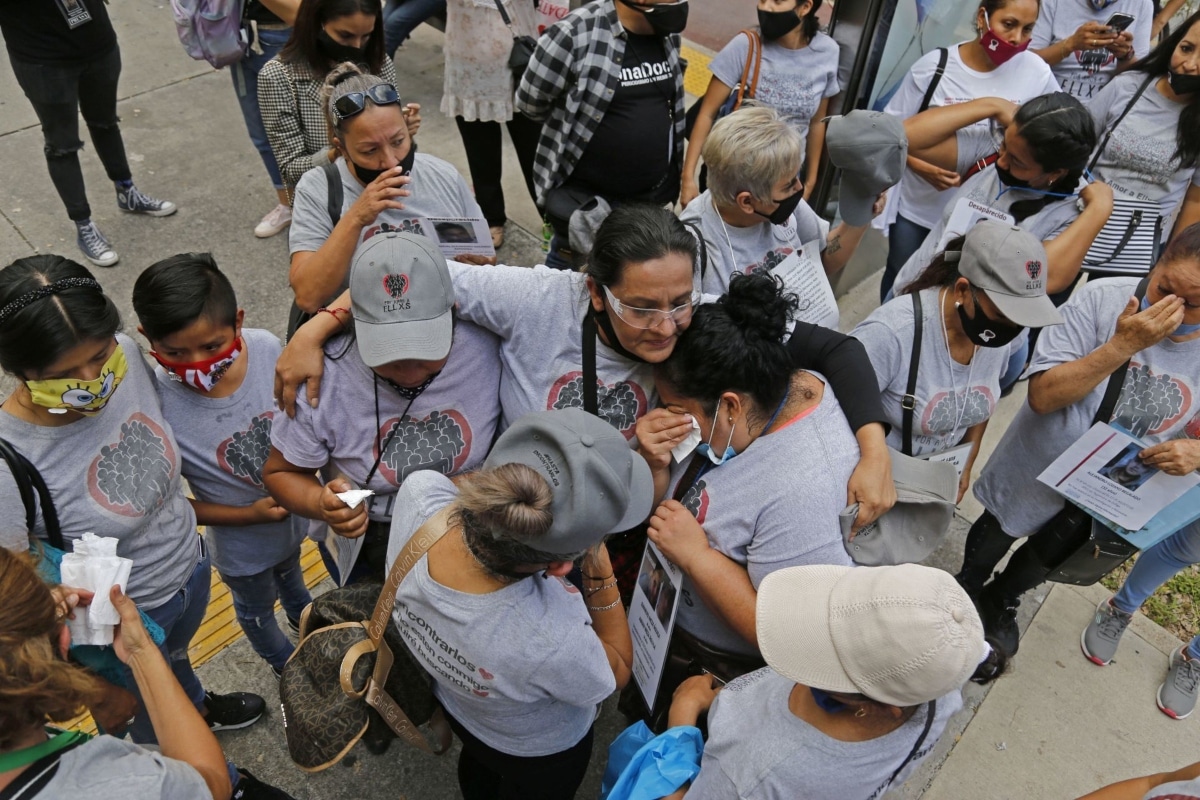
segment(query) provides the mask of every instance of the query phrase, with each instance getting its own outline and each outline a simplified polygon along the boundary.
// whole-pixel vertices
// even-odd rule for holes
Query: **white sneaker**
[[[292,221],[292,210],[288,205],[279,204],[266,214],[254,229],[255,236],[259,238],[268,238],[277,234],[290,225]]]

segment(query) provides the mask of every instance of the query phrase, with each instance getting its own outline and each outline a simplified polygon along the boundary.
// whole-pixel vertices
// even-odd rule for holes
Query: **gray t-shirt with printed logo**
[[[1134,59],[1147,56],[1151,48],[1150,34],[1155,10],[1152,0],[1112,0],[1100,10],[1094,9],[1088,0],[1047,0],[1042,4],[1030,45],[1030,50],[1041,50],[1072,36],[1080,26],[1088,22],[1105,23],[1117,12],[1134,16],[1134,23],[1127,29],[1133,36]],[[1114,54],[1105,48],[1074,50],[1052,67],[1062,89],[1087,103],[1117,74],[1121,66]]]
[[[294,418],[276,415],[270,441],[288,462],[300,467],[322,470],[329,478],[342,474],[359,487],[377,492],[367,501],[371,520],[390,520],[396,490],[408,476],[422,469],[452,475],[479,467],[491,445],[499,416],[497,393],[500,370],[495,336],[460,318],[455,324],[453,344],[445,368],[411,404],[362,362],[354,337],[346,333],[326,343],[320,406],[316,409],[298,402]],[[386,446],[370,483],[366,480],[385,442]]]
[[[484,595],[460,592],[437,583],[428,572],[428,557],[421,558],[400,586],[392,618],[411,651],[435,680],[434,693],[449,714],[484,743],[504,753],[524,757],[545,756],[568,749],[584,738],[596,718],[599,704],[617,688],[603,645],[594,631],[580,591],[563,579],[538,574]],[[414,532],[431,517],[458,497],[454,484],[441,474],[423,472],[413,475],[399,491],[387,554],[388,569]]]
[[[708,715],[709,737],[705,745],[700,772],[687,792],[687,800],[793,800],[877,800],[888,788],[901,785],[935,747],[950,718],[963,706],[959,690],[937,699],[934,719],[923,744],[889,787],[889,778],[914,749],[924,727],[930,707],[923,705],[896,730],[868,741],[854,742],[836,740],[789,712],[789,697],[796,684],[766,667],[730,682],[718,695]]]
[[[747,229],[726,224],[715,208],[710,191],[706,190],[688,205],[680,216],[683,221],[697,223],[703,235],[707,264],[701,286],[705,293],[719,296],[727,291],[731,275],[736,272],[749,274],[769,271],[808,245],[815,258],[807,262],[800,282],[787,287],[799,296],[800,304],[797,319],[837,330],[839,321],[838,307],[820,259],[820,252],[825,248],[828,224],[818,216],[806,202],[801,201],[787,225],[774,225],[766,220]]]
[[[186,582],[197,564],[198,548],[195,514],[182,489],[180,451],[169,423],[164,419],[150,370],[137,344],[124,334],[116,334],[128,365],[127,373],[100,414],[83,418],[62,427],[45,427],[25,422],[0,411],[0,436],[14,445],[40,472],[49,489],[67,546],[87,532],[119,539],[117,554],[134,561],[126,591],[143,609],[153,609],[168,601]],[[28,550],[25,509],[7,465],[0,461],[0,546],[19,551]],[[45,530],[39,514],[35,535],[45,541]]]
[[[763,42],[759,78],[754,99],[774,108],[807,139],[809,128],[822,100],[836,95],[840,90],[837,77],[839,52],[838,44],[825,33],[818,33],[807,46],[797,50],[791,50],[773,41]],[[748,36],[740,33],[733,37],[709,64],[712,75],[731,89],[741,82],[749,48]]]
[[[857,443],[831,389],[826,385],[819,403],[782,428],[756,439],[747,449],[723,465],[707,469],[684,495],[681,503],[691,511],[705,531],[711,546],[745,567],[755,588],[770,573],[786,567],[814,564],[852,565],[841,540],[838,514],[846,507],[847,483],[860,455]],[[708,609],[690,580],[685,577],[676,623],[682,628],[713,647],[756,656],[758,651]],[[670,491],[673,495],[690,459],[675,465]]]
[[[1103,380],[1079,402],[1057,411],[1038,415],[1025,403],[1006,432],[975,485],[974,493],[983,505],[997,517],[1006,533],[1017,538],[1032,534],[1064,506],[1064,498],[1036,479],[1040,473],[1091,427],[1108,383]],[[1200,340],[1177,342],[1165,339],[1133,356],[1112,420],[1150,444],[1183,437],[1200,439]],[[1084,357],[1113,337],[1118,316],[1134,294],[1138,280],[1133,278],[1113,278],[1086,283],[1060,310],[1066,323],[1042,331],[1028,373],[1032,375]]]
[[[270,434],[276,411],[273,397],[274,365],[282,349],[279,340],[266,330],[244,328],[242,334],[245,350],[241,357],[248,360],[242,385],[229,397],[214,398],[196,391],[171,378],[161,366],[155,368],[156,386],[166,420],[172,425],[182,456],[182,472],[196,498],[200,501],[239,507],[247,506],[268,495],[262,481],[262,469],[270,449]],[[282,521],[250,526],[207,526],[206,531],[215,566],[222,575],[239,576],[252,575],[271,568],[296,552],[308,529],[308,521],[294,515]]]
[[[480,267],[450,262],[459,316],[487,329],[500,336],[500,404],[503,412],[502,431],[526,413],[559,408],[583,407],[582,323],[590,304],[584,273],[557,271],[541,266],[530,268],[503,266]],[[632,441],[637,420],[656,404],[652,365],[628,360],[597,339],[596,346],[599,415]]]
[[[943,451],[960,443],[968,428],[990,419],[1000,395],[999,379],[1006,369],[1010,354],[1024,345],[1024,334],[1002,348],[978,347],[969,366],[951,360],[939,307],[939,288],[935,287],[919,292],[923,314],[922,343],[915,393],[916,403],[913,412],[913,456],[923,456]],[[886,415],[892,427],[887,439],[887,445],[899,450],[903,443],[901,431],[902,416],[901,401],[907,391],[913,346],[914,312],[911,296],[900,296],[876,309],[850,333],[865,346],[876,373]]]

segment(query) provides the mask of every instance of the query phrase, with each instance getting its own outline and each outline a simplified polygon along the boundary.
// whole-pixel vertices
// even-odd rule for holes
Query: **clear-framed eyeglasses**
[[[603,289],[609,305],[620,319],[632,327],[640,329],[651,329],[660,325],[664,320],[669,318],[675,326],[681,326],[690,321],[694,308],[700,302],[700,293],[694,292],[686,303],[667,310],[642,308],[629,306],[614,296],[606,285]]]

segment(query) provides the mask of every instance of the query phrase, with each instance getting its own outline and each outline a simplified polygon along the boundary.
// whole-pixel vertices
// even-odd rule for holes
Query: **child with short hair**
[[[198,524],[205,525],[215,567],[232,594],[236,617],[252,646],[278,676],[294,648],[275,620],[274,603],[280,599],[291,627],[296,628],[303,609],[311,600],[298,559],[309,521],[288,514],[264,489],[261,472],[270,448],[270,432],[275,409],[273,398],[274,365],[281,351],[281,342],[267,330],[243,328],[244,311],[239,308],[232,286],[209,253],[179,254],[153,264],[138,277],[133,292],[133,306],[139,320],[139,332],[149,340],[156,366],[156,385],[165,418],[174,431],[182,456],[182,473],[191,487]]]

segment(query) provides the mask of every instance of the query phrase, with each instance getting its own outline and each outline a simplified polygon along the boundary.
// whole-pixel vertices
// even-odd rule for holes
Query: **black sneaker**
[[[265,709],[265,702],[262,697],[251,693],[237,692],[226,694],[217,694],[206,691],[205,696],[206,719],[212,731],[241,729],[251,725],[261,718]]]
[[[293,796],[276,787],[264,783],[256,778],[250,773],[243,769],[238,769],[239,779],[232,793],[231,800],[296,800]]]
[[[294,637],[299,637],[300,633],[300,620],[285,616],[286,620],[286,624],[288,629]]]
[[[992,637],[1010,659],[1018,652],[1020,633],[1016,618],[1017,611],[1021,600],[999,597],[987,587],[979,596],[977,606],[986,636]]]

